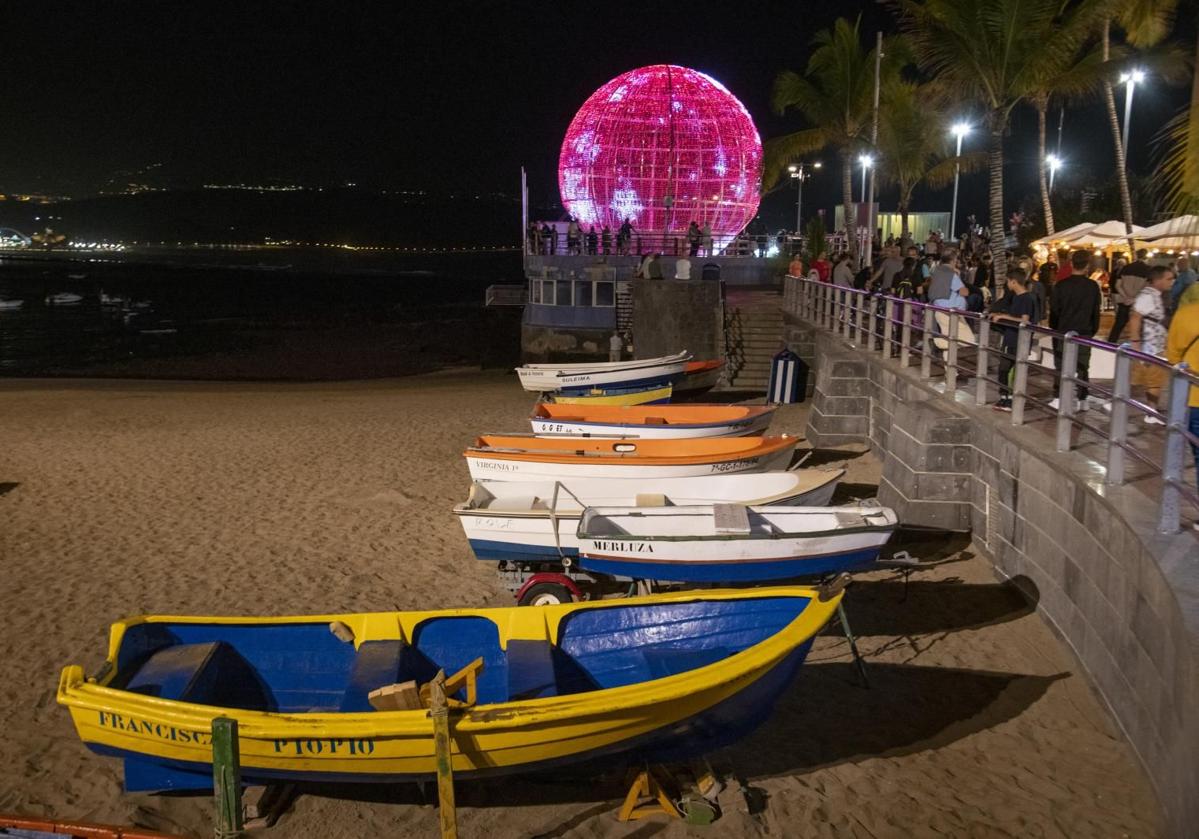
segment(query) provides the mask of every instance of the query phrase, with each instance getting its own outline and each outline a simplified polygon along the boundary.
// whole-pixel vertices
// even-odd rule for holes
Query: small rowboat
[[[647,387],[617,388],[594,388],[585,392],[580,392],[546,394],[546,399],[555,404],[597,406],[595,405],[616,406],[628,406],[667,403],[671,400],[673,389],[671,384],[653,385]]]
[[[801,665],[814,637],[839,607],[841,592],[803,587],[777,587],[748,590],[670,592],[632,599],[566,604],[536,609],[516,607],[267,618],[141,616],[113,624],[104,668],[89,678],[77,664],[64,667],[56,693],[85,745],[100,754],[124,759],[127,790],[212,789],[211,722],[220,715],[238,721],[242,781],[388,782],[428,779],[437,771],[431,718],[419,690],[443,668],[459,709],[451,721],[451,763],[456,780],[517,773],[613,755],[656,761],[682,759],[725,746],[761,723]],[[403,699],[402,710],[374,710],[392,697]]]
[[[97,824],[69,819],[49,819],[0,814],[0,839],[7,837],[14,839],[183,839],[180,837],[140,828]]]
[[[786,468],[799,438],[789,437],[741,437],[665,440],[635,440],[592,438],[546,438],[489,435],[481,437],[465,452],[472,480],[564,480],[575,478],[652,478],[689,477],[740,472],[763,472]]]
[[[690,361],[686,364],[683,377],[675,385],[676,393],[695,395],[712,389],[718,382],[724,361],[718,360]]]
[[[21,299],[6,299],[0,298],[0,311],[9,310],[16,310],[21,308],[25,301]]]
[[[804,469],[788,472],[750,473],[652,480],[592,479],[572,479],[560,485],[553,482],[474,481],[467,501],[453,508],[477,559],[488,561],[516,560],[560,563],[563,558],[575,558],[578,554],[577,526],[585,507],[685,506],[718,503],[816,507],[828,504],[845,470]]]
[[[857,570],[872,564],[896,527],[898,518],[892,509],[879,507],[800,508],[796,507],[747,507],[740,505],[722,504],[692,507],[628,508],[591,508],[584,512],[578,528],[579,568],[610,576],[681,582],[741,582],[773,580]]]
[[[667,405],[651,407],[577,407],[539,403],[530,415],[533,432],[540,436],[617,436],[653,439],[751,436],[764,434],[774,416],[775,408],[770,406],[708,405]]]
[[[82,295],[69,292],[58,293],[47,295],[44,302],[48,305],[72,305],[80,303],[83,299]]]
[[[691,358],[691,354],[686,351],[672,355],[655,358],[617,362],[604,362],[561,364],[528,364],[515,369],[524,390],[539,392],[566,390],[585,390],[596,387],[629,387],[668,383],[683,374],[686,364]]]

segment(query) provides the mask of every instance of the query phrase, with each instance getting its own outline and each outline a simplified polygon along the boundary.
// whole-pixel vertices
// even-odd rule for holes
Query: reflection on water
[[[415,354],[441,352],[452,345],[435,328],[438,323],[452,325],[468,343],[481,312],[484,288],[505,274],[510,277],[519,273],[519,257],[493,256],[443,260],[441,264],[401,264],[384,271],[373,265],[367,273],[298,271],[290,265],[251,267],[165,265],[0,259],[0,373],[7,375],[112,375],[115,364],[138,376],[134,362],[153,362],[156,375],[170,375],[169,359],[186,359],[191,376],[205,357],[226,359],[271,346],[281,354],[281,348],[321,344],[324,355],[340,351],[330,341],[352,341],[358,354],[369,352],[373,336],[382,335],[388,351]],[[385,370],[399,370],[398,362]]]

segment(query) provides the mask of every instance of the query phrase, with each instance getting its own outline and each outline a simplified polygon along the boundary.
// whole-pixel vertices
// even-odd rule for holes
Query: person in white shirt
[[[685,256],[680,256],[676,262],[675,280],[691,280],[691,261]]]
[[[1168,266],[1153,266],[1149,271],[1147,282],[1135,298],[1129,317],[1130,333],[1140,339],[1131,341],[1135,347],[1144,353],[1164,358],[1168,333],[1166,295],[1175,281],[1174,270]],[[1159,411],[1164,411],[1166,404],[1165,369],[1156,365],[1137,364],[1134,371],[1144,387],[1147,401],[1155,404]],[[1147,424],[1164,424],[1160,419],[1147,414],[1144,419]]]

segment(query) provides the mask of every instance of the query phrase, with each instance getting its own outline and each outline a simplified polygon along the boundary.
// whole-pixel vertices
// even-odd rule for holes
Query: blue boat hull
[[[614,560],[580,556],[578,562],[579,568],[593,573],[616,577],[673,582],[718,583],[740,583],[759,582],[860,571],[870,567],[877,561],[880,551],[879,547],[874,547],[841,553],[818,556],[747,562],[641,562],[634,560]]]

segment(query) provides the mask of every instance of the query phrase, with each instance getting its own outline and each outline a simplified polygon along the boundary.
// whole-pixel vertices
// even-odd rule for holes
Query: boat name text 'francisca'
[[[147,735],[160,739],[183,743],[194,743],[201,746],[211,746],[211,736],[209,732],[191,731],[173,726],[135,718],[109,711],[98,711],[99,726],[113,728],[127,733],[143,736]]]

